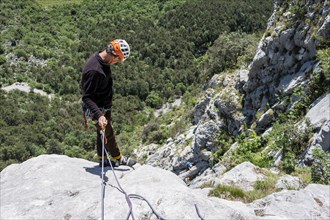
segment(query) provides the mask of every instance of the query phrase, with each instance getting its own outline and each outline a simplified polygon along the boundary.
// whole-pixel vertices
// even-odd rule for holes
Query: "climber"
[[[192,165],[188,160],[185,164],[186,169],[189,170],[192,168]]]
[[[106,46],[104,50],[96,52],[90,56],[85,65],[83,70],[81,83],[82,91],[82,104],[85,117],[86,116],[96,121],[97,141],[97,155],[100,160],[99,166],[102,166],[102,143],[100,131],[104,126],[105,130],[105,137],[106,139],[105,148],[116,161],[117,165],[125,165],[132,166],[137,163],[135,160],[124,156],[121,154],[117,143],[115,137],[114,131],[111,122],[111,113],[113,94],[113,80],[110,65],[125,61],[130,56],[130,48],[127,42],[121,39],[117,39],[112,41]],[[105,159],[104,162],[104,166],[110,166],[109,160]],[[86,124],[86,117],[85,118],[85,126]]]

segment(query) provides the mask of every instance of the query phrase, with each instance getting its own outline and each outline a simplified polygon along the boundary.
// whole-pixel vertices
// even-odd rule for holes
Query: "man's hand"
[[[98,125],[102,128],[104,128],[107,124],[108,122],[104,116],[100,116],[102,117],[99,117],[98,121]]]

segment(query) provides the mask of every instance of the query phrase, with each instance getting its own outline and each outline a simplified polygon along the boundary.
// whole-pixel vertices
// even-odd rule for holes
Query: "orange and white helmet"
[[[121,61],[124,61],[129,57],[130,53],[130,48],[128,44],[125,40],[121,39],[117,39],[110,42],[113,47],[113,53],[116,55],[118,55]]]

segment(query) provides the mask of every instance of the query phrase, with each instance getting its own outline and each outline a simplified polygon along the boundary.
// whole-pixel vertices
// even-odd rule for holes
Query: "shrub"
[[[283,123],[281,124],[277,122],[273,126],[273,128],[267,138],[267,144],[269,147],[269,151],[277,151],[282,149],[283,159],[280,168],[287,173],[291,173],[295,171],[297,160],[299,157],[305,150],[308,146],[308,142],[310,138],[311,133],[311,129],[310,125],[305,128],[298,128],[292,123]]]
[[[272,158],[261,152],[260,152],[262,148],[264,145],[264,141],[262,137],[257,135],[253,130],[249,134],[243,133],[239,136],[238,135],[237,141],[239,145],[239,147],[235,149],[229,157],[229,165],[231,167],[235,166],[245,161],[249,161],[258,166],[263,167],[267,167],[271,164]]]
[[[153,108],[160,108],[162,105],[162,100],[158,93],[157,93],[153,91],[148,95],[148,97],[146,99],[146,105],[147,105]]]
[[[292,173],[291,174],[291,175],[296,176],[301,180],[303,186],[306,186],[312,182],[311,171],[311,167],[304,166],[306,167],[300,167],[296,168],[294,172]]]
[[[315,149],[313,152],[314,161],[312,167],[312,181],[315,183],[325,184],[330,185],[330,153],[327,153],[320,149]]]
[[[160,144],[161,143],[169,137],[169,130],[167,126],[161,126],[157,123],[159,122],[151,122],[147,124],[147,125],[144,129],[142,135],[142,141],[146,143],[156,143]]]
[[[16,49],[15,51],[16,57],[17,55],[20,59],[21,57],[27,59],[27,55],[25,51],[22,49]]]
[[[329,80],[330,82],[330,51],[329,49],[325,49],[323,50],[319,50],[317,53],[318,58],[320,61],[322,72],[320,77],[324,78],[322,81],[326,82],[324,86],[326,91],[330,91]]]
[[[4,62],[5,64],[7,60],[5,56],[4,55],[0,55],[0,65],[4,64]]]
[[[226,153],[229,149],[232,144],[233,144],[234,140],[234,138],[230,136],[227,130],[223,129],[216,135],[215,145],[217,145],[217,149],[215,153],[214,154],[215,159],[218,161],[220,160],[224,153]]]
[[[0,54],[4,54],[5,52],[5,50],[2,45],[0,45]],[[0,42],[1,43],[1,40]]]
[[[297,160],[294,158],[296,158],[293,152],[288,151],[286,152],[284,153],[286,154],[283,154],[284,159],[282,161],[280,166],[281,170],[285,171],[286,173],[290,174],[295,171],[295,167],[297,163]]]

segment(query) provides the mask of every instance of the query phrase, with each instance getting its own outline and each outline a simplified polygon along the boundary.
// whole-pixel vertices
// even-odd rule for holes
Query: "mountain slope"
[[[189,111],[194,105],[195,95],[210,73],[205,73],[199,69],[205,59],[205,49],[212,45],[219,34],[225,31],[241,31],[246,36],[264,29],[272,8],[272,0],[263,1],[262,8],[259,1],[244,0],[226,1],[209,1],[207,8],[193,7],[197,5],[202,5],[200,0],[186,1],[182,0],[154,1],[110,0],[84,1],[74,4],[57,2],[51,7],[38,4],[35,0],[19,1],[2,0],[0,4],[0,29],[1,33],[0,42],[0,125],[0,169],[14,162],[21,162],[31,157],[46,153],[64,154],[92,160],[95,140],[93,130],[84,131],[80,104],[80,83],[81,71],[85,62],[90,54],[102,49],[113,38],[125,38],[132,47],[131,57],[123,64],[112,66],[115,91],[113,113],[113,124],[118,135],[118,140],[125,154],[130,154],[141,142],[144,125],[152,120],[153,111],[168,101],[184,96],[182,100],[186,104],[183,110],[186,114],[180,126],[164,131],[159,130],[158,141],[163,142],[169,137],[173,136],[189,122]],[[25,94],[14,91],[7,93],[2,90],[16,82],[29,84],[32,92]],[[34,89],[42,90],[48,94],[54,94],[54,99],[49,100],[34,93]],[[192,20],[178,20],[187,15],[200,14]],[[249,28],[244,31],[242,26],[245,21],[249,21]],[[213,13],[201,13],[200,9],[212,9]],[[233,61],[227,62],[227,66],[233,66],[237,64]],[[202,53],[196,52],[199,48],[203,48]],[[179,22],[179,27],[172,26]]]

